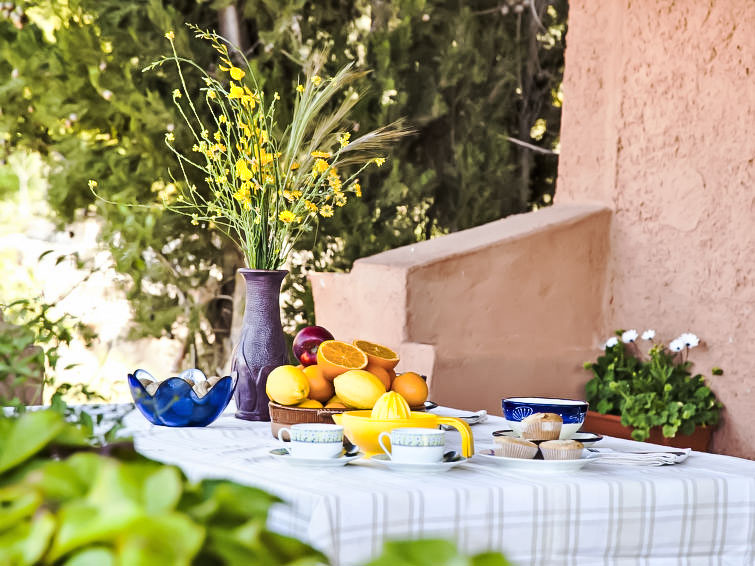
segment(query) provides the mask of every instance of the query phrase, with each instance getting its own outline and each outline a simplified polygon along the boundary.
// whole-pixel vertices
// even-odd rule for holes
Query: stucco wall
[[[556,203],[597,201],[613,208],[604,329],[606,337],[613,328],[655,328],[662,337],[672,338],[684,331],[696,332],[706,343],[691,355],[697,370],[709,376],[711,367],[719,365],[726,373],[709,381],[726,408],[724,421],[714,440],[714,451],[755,458],[755,232],[755,4],[752,0],[596,2],[592,0],[573,0],[570,4],[566,59],[560,164]]]
[[[340,339],[362,338],[377,341],[398,349],[401,356],[398,371],[414,370],[429,376],[431,398],[436,402],[460,408],[486,410],[501,415],[500,399],[505,396],[528,395],[583,397],[583,386],[589,376],[581,364],[592,357],[602,336],[601,313],[607,258],[610,215],[608,208],[592,205],[558,205],[536,212],[514,216],[468,230],[358,260],[349,274],[316,273],[311,275],[317,321]]]

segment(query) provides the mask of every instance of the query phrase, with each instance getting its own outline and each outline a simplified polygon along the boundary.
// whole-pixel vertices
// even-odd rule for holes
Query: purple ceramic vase
[[[246,304],[240,339],[234,351],[231,367],[231,371],[238,374],[235,398],[237,409],[235,416],[241,419],[259,421],[269,421],[268,399],[265,391],[268,374],[276,367],[289,363],[287,346],[281,324],[279,300],[282,281],[288,272],[284,270],[268,270],[238,269],[246,282]]]

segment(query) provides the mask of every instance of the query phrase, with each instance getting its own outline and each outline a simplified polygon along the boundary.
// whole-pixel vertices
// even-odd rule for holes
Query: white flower
[[[655,336],[655,331],[651,329],[649,329],[644,332],[643,333],[641,337],[644,340],[652,340]]]
[[[632,329],[622,333],[621,338],[622,342],[626,343],[630,343],[634,342],[637,338],[638,337],[638,333],[636,330]]]
[[[685,346],[689,348],[693,348],[699,345],[699,338],[695,334],[689,333],[683,333],[676,339],[684,343]]]
[[[618,344],[618,338],[614,336],[614,337],[609,338],[605,343],[603,347],[604,349],[612,347]]]
[[[679,352],[685,347],[685,343],[678,338],[674,340],[669,344],[669,349],[673,352]]]

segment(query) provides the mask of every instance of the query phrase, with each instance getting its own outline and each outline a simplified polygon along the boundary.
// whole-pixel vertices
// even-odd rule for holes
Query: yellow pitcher
[[[443,417],[423,412],[411,411],[410,418],[402,419],[377,419],[371,418],[371,410],[356,410],[332,415],[334,422],[344,426],[344,433],[352,443],[358,446],[368,457],[377,454],[384,453],[378,442],[378,438],[381,432],[389,432],[396,428],[418,427],[423,428],[436,428],[440,425],[448,425],[459,431],[462,441],[462,454],[466,459],[474,455],[474,442],[472,433],[468,424],[461,419],[450,417]]]

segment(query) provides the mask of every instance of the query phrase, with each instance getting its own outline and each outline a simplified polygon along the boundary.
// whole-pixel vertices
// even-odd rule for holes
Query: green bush
[[[311,300],[303,275],[304,269],[347,270],[356,258],[476,225],[549,202],[555,187],[561,99],[560,94],[567,0],[534,0],[534,12],[519,1],[398,0],[393,2],[281,0],[277,2],[238,1],[242,18],[241,37],[257,76],[264,77],[264,88],[282,93],[280,123],[287,124],[293,97],[288,97],[302,72],[302,61],[316,49],[330,49],[332,71],[351,61],[371,71],[356,87],[366,93],[350,124],[352,130],[365,132],[404,116],[418,133],[394,147],[386,166],[360,179],[365,198],[351,204],[298,245],[315,251],[304,268],[301,257],[294,262],[287,286],[295,298],[286,310],[289,321],[312,322]],[[132,336],[174,334],[178,327],[189,327],[186,352],[192,343],[203,356],[202,367],[221,367],[225,362],[232,316],[229,300],[241,258],[217,233],[194,229],[188,220],[159,210],[111,206],[95,200],[86,183],[97,178],[102,195],[117,203],[155,202],[170,181],[169,170],[176,168],[173,155],[162,145],[166,129],[176,128],[176,139],[187,139],[171,101],[172,77],[142,73],[141,68],[167,51],[164,31],[174,28],[179,49],[213,72],[210,54],[190,39],[184,21],[215,30],[222,26],[214,3],[101,0],[31,0],[14,9],[14,17],[0,17],[0,74],[11,79],[1,85],[0,152],[29,147],[44,154],[52,166],[48,199],[63,224],[85,213],[103,218],[102,238],[115,256],[117,270],[128,276],[127,290],[136,322]],[[512,138],[540,148],[538,152],[512,142]]]

